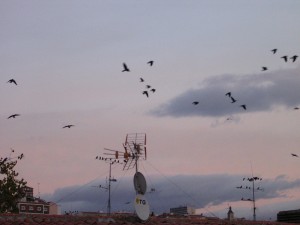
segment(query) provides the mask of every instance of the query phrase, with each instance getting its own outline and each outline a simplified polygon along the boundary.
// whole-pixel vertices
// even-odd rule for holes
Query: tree
[[[18,156],[16,160],[12,160],[11,158],[0,158],[0,213],[4,213],[9,212],[17,213],[18,211],[17,203],[21,198],[25,197],[25,193],[23,190],[27,183],[23,178],[21,180],[17,179],[18,175],[19,175],[14,169],[14,168],[17,164],[18,160],[20,160],[23,158],[24,154],[22,154]]]

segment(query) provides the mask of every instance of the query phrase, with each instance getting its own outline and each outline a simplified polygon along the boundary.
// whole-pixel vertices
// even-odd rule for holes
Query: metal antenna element
[[[243,181],[247,181],[252,183],[252,185],[246,186],[241,185],[241,186],[235,188],[239,189],[252,190],[252,198],[241,198],[241,201],[249,201],[253,203],[253,221],[256,221],[256,213],[255,196],[255,192],[260,191],[264,191],[264,189],[260,187],[255,187],[255,182],[257,181],[261,181],[262,179],[262,178],[251,175],[253,176],[248,178],[243,178]]]
[[[134,201],[135,210],[138,216],[141,220],[145,221],[149,218],[150,212],[149,204],[144,195],[146,192],[147,186],[146,181],[142,173],[138,172],[138,161],[141,159],[146,160],[147,156],[146,145],[146,133],[130,133],[126,135],[125,141],[123,144],[124,151],[122,151],[111,149],[105,148],[103,149],[107,151],[103,154],[112,158],[108,158],[102,157],[97,156],[96,159],[102,160],[110,163],[109,182],[108,188],[109,192],[108,207],[108,215],[110,215],[110,209],[111,205],[110,200],[110,182],[114,180],[111,179],[111,165],[114,163],[124,164],[123,170],[127,170],[135,168],[136,172],[134,176],[134,186],[137,194]],[[118,160],[123,158],[123,162]]]
[[[131,169],[135,167],[137,173],[138,171],[138,160],[141,159],[145,160],[147,159],[146,140],[146,134],[144,133],[130,133],[126,135],[125,143],[123,145],[125,152],[129,152],[128,157],[124,160],[125,164],[123,168],[123,170],[127,169],[125,170]]]
[[[112,158],[108,158],[97,156],[96,155],[96,159],[101,160],[107,163],[109,163],[109,171],[108,186],[102,186],[100,185],[97,187],[102,188],[108,190],[108,195],[107,212],[108,216],[110,216],[111,212],[111,182],[116,182],[117,180],[111,176],[111,168],[113,164],[123,164],[119,162],[120,161]]]

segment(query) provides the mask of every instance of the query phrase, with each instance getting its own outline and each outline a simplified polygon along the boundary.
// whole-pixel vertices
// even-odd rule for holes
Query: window
[[[39,212],[43,210],[42,209],[39,205],[37,208],[37,212],[38,210]]]
[[[26,208],[23,204],[21,207],[22,212],[23,211],[27,210],[26,209]]]
[[[33,206],[29,206],[29,210],[32,211],[34,210],[34,207]]]

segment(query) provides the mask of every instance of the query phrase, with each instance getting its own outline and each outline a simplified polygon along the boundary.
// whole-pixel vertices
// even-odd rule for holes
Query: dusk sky
[[[291,153],[300,155],[300,110],[294,109],[300,106],[300,57],[294,61],[289,57],[300,54],[300,0],[255,0],[251,1],[229,0],[225,1],[217,0],[154,0],[150,1],[118,0],[81,1],[77,0],[26,1],[0,0],[0,141],[1,157],[8,157],[14,148],[14,156],[24,153],[25,157],[17,164],[17,170],[34,190],[36,194],[60,203],[65,210],[105,210],[107,193],[93,187],[105,182],[108,172],[109,164],[94,159],[98,155],[103,155],[105,148],[121,150],[127,133],[147,133],[148,160],[141,163],[140,170],[146,177],[148,184],[156,189],[157,193],[151,195],[153,211],[166,211],[171,207],[187,204],[195,205],[199,213],[214,212],[217,216],[225,217],[230,204],[238,217],[252,218],[251,203],[240,201],[241,197],[247,197],[247,192],[235,188],[243,184],[242,178],[253,174],[264,179],[257,184],[265,189],[257,195],[257,218],[275,218],[277,211],[300,208],[300,182],[299,178],[300,158],[292,157]],[[129,199],[119,197],[123,192],[134,198],[133,178],[134,170],[123,171],[121,166],[113,166],[113,176],[119,180],[114,192],[116,209],[126,209],[124,203]],[[147,97],[143,93],[147,84],[156,90]],[[124,62],[131,72],[122,72]],[[70,129],[61,127],[69,124],[76,125]],[[237,101],[232,104],[227,92]],[[15,118],[6,119],[13,114],[21,114]],[[13,78],[18,85],[6,82]],[[155,61],[152,67],[147,62],[151,60]],[[286,63],[281,56],[289,56]]]

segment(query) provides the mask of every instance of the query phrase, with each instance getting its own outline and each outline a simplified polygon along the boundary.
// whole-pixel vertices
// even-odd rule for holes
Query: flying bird
[[[262,67],[262,71],[265,71],[269,69],[266,67]]]
[[[61,128],[70,128],[76,125],[67,125]]]
[[[10,115],[7,119],[13,118],[17,118],[15,117],[20,116],[20,114],[12,114],[14,115]]]
[[[229,92],[224,95],[230,97],[231,97],[231,92]]]
[[[15,83],[13,84],[17,85],[17,82],[13,79],[9,79],[11,80],[7,81],[7,83]]]
[[[126,64],[127,63],[123,63],[123,68],[122,72],[130,72],[130,70]]]
[[[242,107],[245,111],[246,109],[246,105],[244,104],[239,106]]]
[[[232,102],[230,103],[235,103],[237,100],[232,97],[231,98]]]
[[[153,93],[157,90],[153,88],[149,91],[152,91]]]
[[[146,85],[146,89],[147,87],[148,89],[152,87],[150,85]]]
[[[298,57],[298,55],[295,55],[289,58],[293,60],[294,63]]]
[[[150,61],[148,61],[147,64],[150,64],[148,65],[153,66],[154,61],[152,60]]]
[[[294,107],[294,110],[299,110],[299,107]]]
[[[294,157],[299,157],[297,154],[292,153],[290,154]]]
[[[196,105],[200,103],[198,101],[194,101],[192,104]]]
[[[270,51],[272,51],[274,55],[277,51],[277,49],[273,49]]]
[[[140,82],[144,82],[144,79],[142,78],[140,78]]]
[[[147,91],[143,91],[142,95],[143,94],[145,94],[148,98],[149,96]]]
[[[288,56],[286,55],[281,57],[282,58],[283,58],[286,63],[288,60]]]
[[[18,156],[18,159],[21,160],[24,156],[23,152],[22,154]]]

